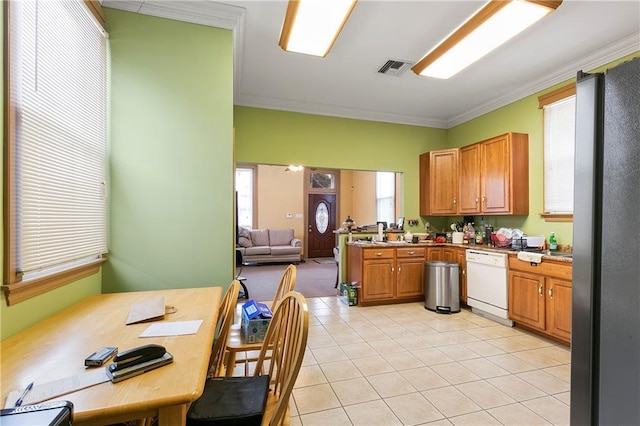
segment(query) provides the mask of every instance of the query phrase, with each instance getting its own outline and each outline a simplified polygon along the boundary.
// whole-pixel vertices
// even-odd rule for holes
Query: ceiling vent
[[[403,74],[406,70],[410,68],[413,64],[409,62],[401,60],[397,60],[389,59],[386,63],[379,68],[377,72],[382,74],[395,76],[399,76]]]

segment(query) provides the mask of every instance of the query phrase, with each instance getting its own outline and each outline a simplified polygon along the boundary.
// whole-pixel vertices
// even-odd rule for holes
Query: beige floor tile
[[[350,425],[352,424],[343,408],[327,410],[315,413],[307,414],[300,416],[301,420],[301,425],[308,426],[333,426]],[[292,426],[293,426],[293,417],[292,419]]]
[[[368,381],[382,398],[386,398],[409,393],[416,392],[416,390],[399,372],[391,372],[377,375],[366,376]]]
[[[394,337],[395,343],[401,346],[406,350],[416,350],[423,349],[431,347],[425,340],[414,335],[409,332],[405,329],[405,333],[400,337]]]
[[[491,327],[484,327],[472,329],[468,330],[467,332],[472,335],[482,340],[494,339],[498,339],[504,336],[498,332],[498,328],[503,326],[493,326]]]
[[[433,426],[449,426],[454,425],[448,419],[444,418],[445,419],[437,420],[432,422],[426,423],[426,425]]]
[[[295,388],[320,384],[328,382],[324,374],[319,365],[302,366],[299,372],[294,386]]]
[[[403,351],[404,352],[386,354],[381,356],[397,371],[416,368],[424,366],[424,363],[418,359],[409,352]]]
[[[556,360],[562,364],[569,364],[571,361],[571,352],[569,346],[559,345],[560,344],[544,348],[538,349],[539,352]]]
[[[413,387],[419,391],[421,391],[449,386],[450,384],[440,376],[433,371],[430,367],[422,367],[420,368],[400,371],[400,373]]]
[[[332,383],[332,387],[342,406],[346,406],[380,399],[380,396],[366,378],[357,378]]]
[[[386,340],[378,340],[369,342],[370,345],[377,353],[382,355],[397,352],[403,352],[406,350],[402,346],[398,344],[392,339]]]
[[[307,347],[305,350],[305,352],[302,363],[302,366],[312,365],[317,364],[317,362],[310,349]]]
[[[445,354],[437,348],[425,348],[427,349],[416,350],[411,352],[414,356],[428,366],[453,362],[454,360]]]
[[[424,337],[428,344],[434,347],[445,346],[457,343],[450,337],[445,336],[440,332],[436,333],[429,334]]]
[[[485,358],[475,358],[469,360],[459,361],[460,364],[475,374],[484,379],[493,377],[502,376],[510,374],[509,372],[491,361]]]
[[[357,334],[347,323],[340,318],[341,317],[335,316],[339,319],[334,322],[323,324],[324,329],[328,332],[331,337],[334,337],[336,334],[345,333],[345,332],[350,333]]]
[[[518,373],[517,376],[522,379],[545,392],[550,395],[565,392],[570,390],[570,384],[559,379],[541,370],[535,370],[530,372]]]
[[[335,324],[339,324],[346,327],[346,323],[339,315],[332,311],[330,311],[325,315],[320,315],[314,314],[320,323],[326,326],[326,325]]]
[[[444,416],[428,401],[419,393],[415,392],[409,394],[397,396],[389,398],[385,398],[386,403],[405,426],[422,424],[436,420],[444,419]]]
[[[347,344],[364,342],[361,336],[352,330],[344,331],[335,333],[331,335],[331,336],[338,345],[342,345]]]
[[[546,395],[544,392],[534,386],[514,375],[507,375],[509,376],[504,376],[487,379],[487,381],[517,401],[523,401],[542,397]]]
[[[455,361],[467,360],[468,359],[477,358],[480,356],[472,350],[460,344],[456,344],[452,345],[444,346],[439,346],[436,348]]]
[[[289,404],[290,416],[294,417],[295,416],[299,416],[299,414],[295,402],[294,398],[290,398],[289,400]]]
[[[376,327],[369,326],[364,328],[356,329],[352,326],[359,335],[366,341],[371,343],[371,342],[379,340],[387,340],[391,338],[390,336],[386,334]]]
[[[455,426],[462,425],[469,425],[473,426],[482,425],[500,425],[502,424],[485,411],[480,411],[472,413],[454,417],[449,419]]]
[[[458,344],[474,342],[480,340],[479,338],[471,334],[464,330],[459,330],[455,331],[445,332],[441,334],[445,337],[449,339],[453,342]],[[459,324],[462,325],[464,324]]]
[[[328,335],[309,336],[307,344],[309,348],[314,349],[326,347],[336,346],[337,344],[331,336],[327,334]]]
[[[461,392],[452,386],[436,389],[421,392],[421,394],[441,412],[447,417],[452,417],[473,412],[480,411],[481,408]]]
[[[510,405],[503,406],[487,410],[487,412],[499,421],[502,425],[509,426],[536,426],[549,425],[550,423],[527,408],[519,403]]]
[[[536,368],[511,354],[501,354],[503,355],[490,356],[486,358],[513,374],[518,373],[534,370]]]
[[[323,323],[323,318],[333,315],[335,313],[330,308],[325,305],[322,306],[324,307],[318,307],[311,310],[310,310],[313,315],[322,323]]]
[[[365,342],[357,343],[347,344],[341,345],[343,352],[351,359],[355,359],[373,356],[378,354],[369,344]]]
[[[401,421],[395,416],[393,412],[383,400],[368,402],[345,407],[345,410],[353,425],[358,426],[387,426],[402,425]]]
[[[570,406],[570,392],[564,392],[562,393],[561,393],[553,395],[554,397],[568,406]]]
[[[371,356],[372,357],[361,358],[354,361],[354,363],[360,371],[365,377],[372,375],[385,373],[394,371],[393,367],[385,360],[379,355]]]
[[[323,384],[294,389],[292,392],[296,406],[300,415],[340,407],[340,402],[329,384]]]
[[[568,383],[570,383],[571,373],[571,368],[569,364],[566,364],[553,367],[543,369],[543,371]]]
[[[318,363],[323,363],[347,360],[349,359],[342,349],[337,346],[332,346],[330,347],[312,348],[312,352],[314,356]]]
[[[302,424],[301,420],[299,416],[291,416],[290,422],[290,426],[302,426]]]
[[[519,336],[511,336],[509,337],[503,337],[496,339],[487,340],[487,342],[499,348],[506,352],[510,353],[523,351],[533,349],[526,341],[519,340]]]
[[[459,390],[481,407],[486,410],[487,409],[510,404],[516,402],[516,401],[496,387],[483,380],[474,382],[465,383],[455,386]]]
[[[522,402],[522,404],[549,422],[554,425],[570,425],[570,413],[569,406],[550,396]]]
[[[498,355],[506,353],[504,351],[486,342],[482,341],[477,341],[461,344],[466,348],[483,357]]]
[[[349,360],[345,361],[341,361],[335,362],[330,363],[320,364],[320,368],[321,368],[325,376],[329,382],[334,382],[361,377],[362,375],[353,362]]]
[[[476,381],[481,379],[479,376],[467,369],[459,363],[453,362],[455,363],[442,364],[431,366],[433,370],[447,381],[452,384],[458,384],[467,382]]]
[[[561,365],[561,363],[555,359],[545,355],[541,353],[537,350],[524,350],[526,351],[517,352],[513,353],[514,356],[532,365],[537,368],[546,368]]]

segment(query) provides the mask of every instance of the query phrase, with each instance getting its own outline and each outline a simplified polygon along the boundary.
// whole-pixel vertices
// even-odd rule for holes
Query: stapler
[[[118,353],[114,359],[112,364],[108,366],[109,371],[116,371],[139,364],[152,360],[160,358],[164,356],[166,352],[166,348],[164,346],[153,344],[149,344]]]

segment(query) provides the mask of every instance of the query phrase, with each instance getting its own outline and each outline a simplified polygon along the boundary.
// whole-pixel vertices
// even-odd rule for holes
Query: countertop
[[[431,241],[421,241],[417,243],[412,243],[400,241],[378,242],[364,241],[360,240],[345,244],[348,246],[367,247],[447,247],[452,247],[466,249],[472,249],[502,253],[508,254],[510,256],[517,256],[519,250],[508,250],[491,247],[485,245],[465,244],[442,243],[438,243]],[[572,257],[557,256],[543,254],[543,261],[551,261],[563,263],[572,263]]]

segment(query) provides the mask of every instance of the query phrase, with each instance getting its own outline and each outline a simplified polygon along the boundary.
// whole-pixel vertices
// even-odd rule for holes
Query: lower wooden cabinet
[[[360,296],[359,303],[365,305],[369,304],[388,303],[411,301],[419,301],[424,299],[424,266],[426,249],[422,247],[380,248],[373,246],[359,246],[349,245],[347,249],[347,281],[356,282],[360,285]]]
[[[572,265],[568,263],[552,262],[544,261],[538,265],[520,261],[513,257],[509,257],[509,318],[518,324],[523,325],[565,342],[569,344],[571,337],[571,311],[572,293],[571,281]]]

